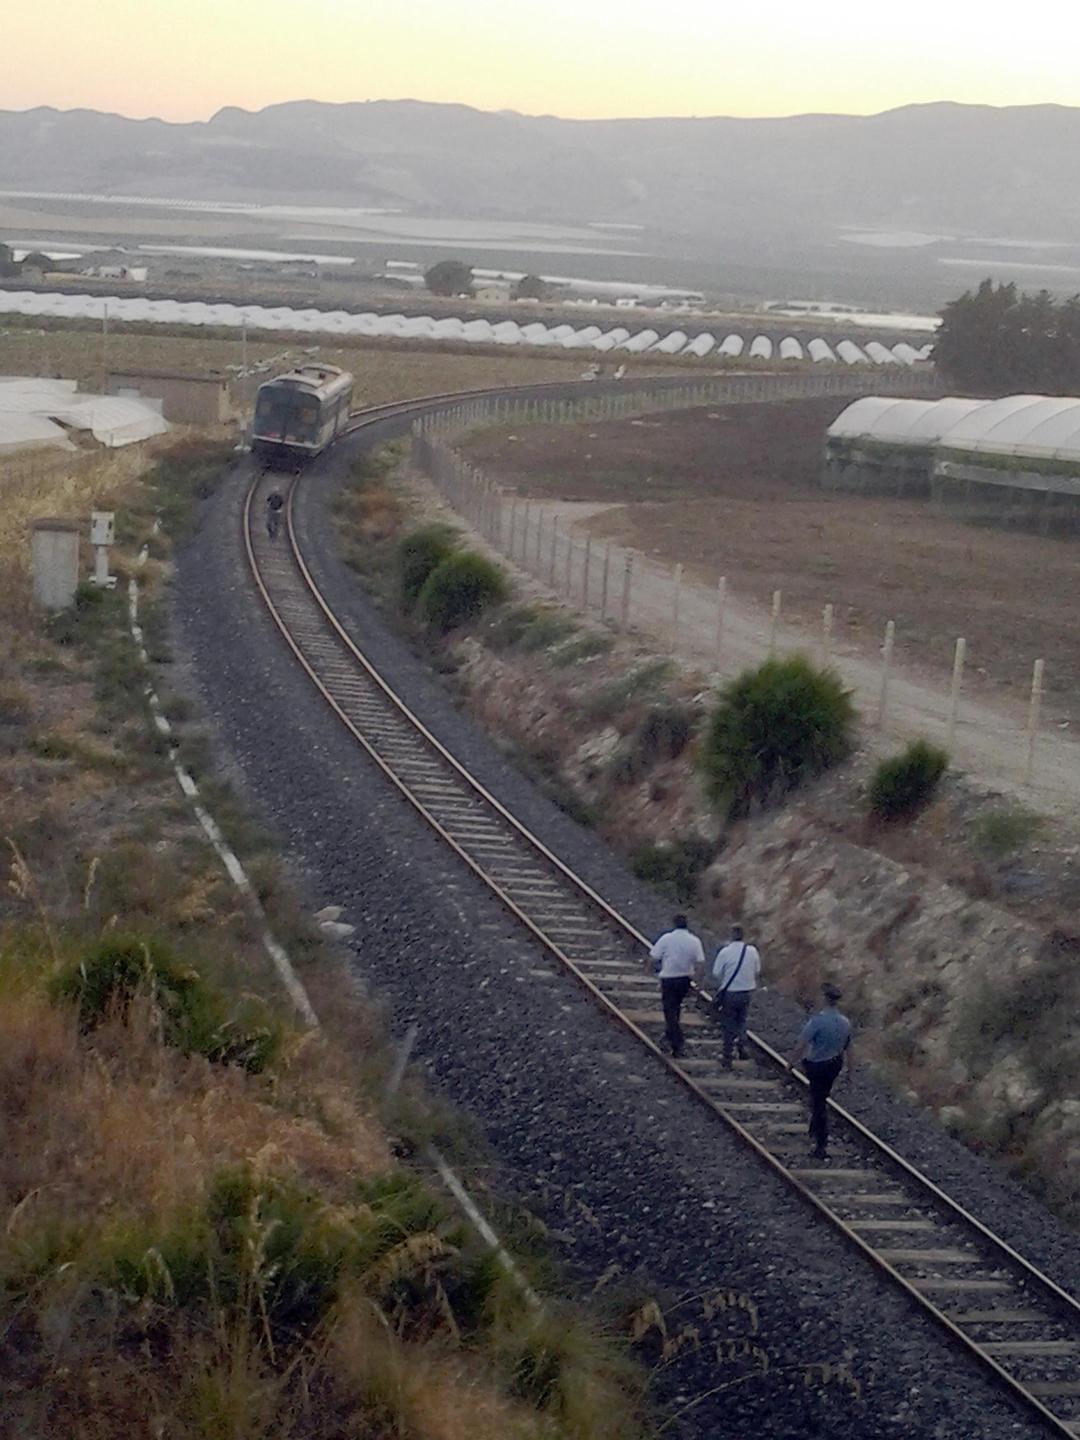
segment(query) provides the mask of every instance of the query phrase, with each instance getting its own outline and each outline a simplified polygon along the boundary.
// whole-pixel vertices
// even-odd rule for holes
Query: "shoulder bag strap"
[[[741,969],[748,948],[748,944],[744,944],[736,966],[732,973],[720,991],[718,998],[723,998],[739,973]]]

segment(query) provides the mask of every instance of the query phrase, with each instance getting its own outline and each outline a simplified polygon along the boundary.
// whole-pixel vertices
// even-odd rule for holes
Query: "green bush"
[[[419,595],[417,603],[418,613],[426,624],[440,633],[445,633],[475,618],[490,606],[505,600],[510,590],[505,576],[498,566],[479,553],[460,551],[449,555],[429,575]]]
[[[425,584],[434,570],[455,552],[457,545],[457,535],[446,525],[432,524],[411,532],[399,541],[397,550],[400,602],[402,610],[408,613],[412,611]]]
[[[835,672],[817,669],[803,656],[769,660],[755,670],[745,672],[722,689],[701,748],[701,765],[710,797],[731,817],[746,815],[755,803],[768,803],[836,764],[850,752],[854,713],[850,695]]]
[[[658,845],[642,846],[631,855],[631,868],[637,877],[672,896],[677,903],[689,906],[695,900],[700,876],[711,862],[715,853],[715,847],[703,839],[692,838]]]
[[[263,1071],[276,1055],[282,1042],[282,1028],[259,1001],[249,997],[231,1007],[223,995],[206,983],[196,970],[178,963],[168,949],[153,939],[114,937],[97,944],[84,958],[63,968],[51,982],[52,999],[76,1003],[81,1028],[89,1032],[112,1014],[125,1018],[137,996],[145,995],[160,1014],[163,1040],[189,1054],[199,1054],[216,1063],[237,1065],[255,1074]]]
[[[918,740],[909,744],[904,751],[879,763],[875,770],[869,786],[869,802],[872,813],[882,820],[897,820],[914,815],[926,805],[932,797],[948,765],[947,752],[922,740]]]
[[[1007,858],[1027,844],[1036,835],[1042,824],[1041,818],[1029,811],[1018,806],[990,812],[976,821],[972,831],[973,844],[978,852],[993,860],[999,861]]]
[[[516,649],[529,653],[549,648],[569,639],[578,630],[577,622],[566,611],[532,605],[515,605],[503,608],[486,629],[485,641],[493,650]]]

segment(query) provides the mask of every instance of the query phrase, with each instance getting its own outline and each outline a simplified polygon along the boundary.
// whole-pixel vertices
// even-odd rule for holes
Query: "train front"
[[[268,462],[295,465],[318,452],[320,408],[319,397],[307,387],[290,378],[280,377],[260,385],[257,395],[252,431],[252,451]]]

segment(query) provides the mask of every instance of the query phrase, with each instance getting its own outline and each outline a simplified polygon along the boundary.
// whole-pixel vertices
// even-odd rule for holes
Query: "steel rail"
[[[397,790],[456,855],[494,893],[502,905],[586,991],[612,1021],[631,1033],[668,1071],[854,1247],[884,1273],[1058,1435],[1078,1436],[1080,1425],[1057,1415],[987,1350],[971,1336],[854,1229],[714,1097],[676,1062],[581,968],[465,846],[454,837],[430,807],[395,770],[335,697],[294,636],[263,574],[253,541],[251,511],[261,474],[255,474],[243,506],[243,536],[248,563],[258,593],[291,652],[334,713]],[[639,947],[648,947],[648,940],[526,827],[447,750],[384,679],[349,636],[320,589],[302,553],[294,518],[295,479],[288,491],[285,525],[292,561],[307,598],[314,603],[328,633],[359,668],[376,693],[473,796],[601,916],[605,924]],[[848,1111],[830,1099],[830,1108],[845,1127],[952,1219],[973,1232],[1007,1264],[1044,1293],[1051,1306],[1080,1318],[1080,1303],[968,1211]],[[390,403],[357,414],[346,433],[355,433],[394,416],[419,413],[433,405],[496,392],[483,390]],[[750,1034],[756,1050],[787,1077],[790,1073],[782,1057],[760,1036]]]

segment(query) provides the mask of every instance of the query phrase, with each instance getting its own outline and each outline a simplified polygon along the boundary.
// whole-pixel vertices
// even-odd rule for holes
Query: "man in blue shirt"
[[[827,1159],[828,1131],[828,1096],[846,1061],[849,1074],[852,1068],[851,1023],[837,1008],[843,993],[834,985],[827,982],[821,987],[826,1006],[807,1020],[801,1030],[798,1043],[789,1062],[789,1069],[800,1059],[809,1082],[811,1108],[809,1133],[815,1145],[814,1154],[817,1159]]]

